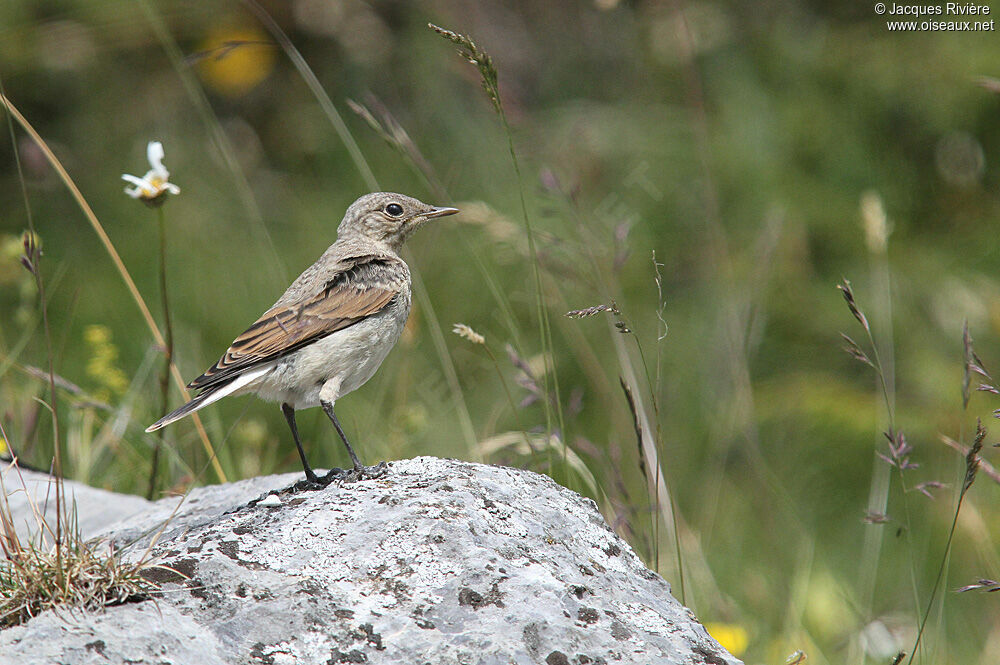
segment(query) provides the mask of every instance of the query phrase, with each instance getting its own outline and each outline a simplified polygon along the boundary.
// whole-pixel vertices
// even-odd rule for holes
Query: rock
[[[39,529],[31,505],[44,512],[46,520],[51,524],[55,524],[55,488],[51,475],[24,469],[16,469],[5,465],[0,471],[11,513],[16,516],[15,526],[20,538],[25,539],[32,533],[38,533]],[[63,483],[66,491],[67,505],[71,510],[75,506],[80,529],[85,538],[91,537],[111,523],[133,515],[152,506],[152,502],[137,496],[120,494],[90,487],[81,483],[67,481]]]
[[[0,631],[0,664],[101,663],[228,664],[453,663],[577,665],[625,663],[738,665],[670,594],[668,583],[644,566],[628,545],[610,530],[592,502],[538,474],[513,469],[425,457],[392,463],[386,477],[296,494],[281,493],[256,501],[266,490],[290,486],[301,474],[286,474],[193,490],[178,509],[178,499],[162,499],[142,512],[105,528],[105,533],[139,556],[167,518],[155,546],[163,564],[188,577],[183,579],[166,570],[154,571],[165,590],[154,600],[115,607],[96,615],[41,614],[26,624]]]

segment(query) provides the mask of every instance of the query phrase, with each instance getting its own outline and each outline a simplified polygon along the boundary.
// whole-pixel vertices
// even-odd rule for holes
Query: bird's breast
[[[281,359],[273,370],[251,388],[264,400],[290,403],[296,409],[319,406],[319,391],[328,383],[327,393],[335,399],[355,390],[370,379],[399,339],[411,309],[411,292],[407,285],[385,308],[359,322],[324,337]]]

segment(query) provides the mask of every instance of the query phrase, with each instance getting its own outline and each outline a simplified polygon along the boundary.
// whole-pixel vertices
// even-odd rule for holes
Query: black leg
[[[321,402],[321,405],[333,424],[341,438],[353,462],[355,472],[359,474],[364,474],[365,468],[360,462],[357,456],[353,450],[334,412],[333,404],[329,402]]]
[[[282,403],[281,408],[284,415],[293,435],[294,440],[303,465],[307,481],[314,483],[320,483],[320,479],[316,475],[311,468],[301,445],[297,428],[293,407],[286,403]]]

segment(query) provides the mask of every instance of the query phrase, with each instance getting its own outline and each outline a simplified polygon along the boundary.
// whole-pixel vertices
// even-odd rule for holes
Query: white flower
[[[163,165],[164,151],[161,142],[153,141],[147,145],[147,156],[151,169],[141,178],[133,175],[123,174],[122,179],[134,185],[134,187],[127,187],[123,190],[131,197],[153,206],[160,205],[164,202],[167,194],[180,194],[180,188],[169,182],[169,173]]]

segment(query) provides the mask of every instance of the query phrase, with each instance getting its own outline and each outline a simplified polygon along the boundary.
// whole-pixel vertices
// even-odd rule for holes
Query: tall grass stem
[[[173,329],[169,304],[167,276],[167,239],[165,213],[162,205],[156,208],[159,233],[159,279],[164,321],[165,343],[163,351],[165,364],[160,378],[161,400],[161,413],[167,413],[169,409],[169,377],[170,367],[173,361],[174,344]],[[161,450],[164,444],[165,429],[161,428],[157,433],[154,448],[147,493],[147,499],[152,500],[155,495]]]
[[[156,344],[165,347],[165,339],[157,326],[145,301],[102,225],[71,177],[47,144],[32,126],[3,93],[0,93],[0,101],[42,152],[84,214],[121,277],[152,335]],[[220,482],[227,482],[227,477],[220,464],[199,416],[195,413],[192,418],[200,439]],[[185,383],[176,364],[172,362],[170,370],[175,383],[186,401],[191,399]]]

